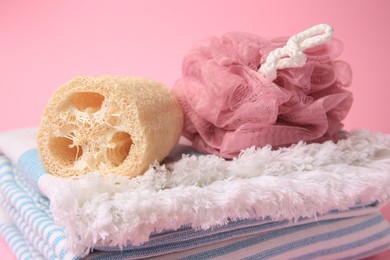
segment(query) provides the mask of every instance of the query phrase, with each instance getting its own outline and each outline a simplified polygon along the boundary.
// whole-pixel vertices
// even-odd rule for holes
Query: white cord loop
[[[333,29],[330,25],[326,24],[319,24],[308,29],[300,33],[291,36],[284,47],[275,49],[269,53],[266,59],[266,62],[262,65],[258,71],[267,79],[271,81],[275,80],[277,76],[277,69],[292,68],[301,67],[305,65],[307,59],[304,51],[309,48],[322,44],[328,41],[333,35]]]

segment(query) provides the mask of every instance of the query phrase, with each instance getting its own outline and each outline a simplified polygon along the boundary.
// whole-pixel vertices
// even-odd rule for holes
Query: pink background
[[[53,1],[1,0],[0,8],[0,131],[18,127],[35,126],[39,124],[42,111],[52,93],[65,82],[78,75],[134,75],[151,77],[171,86],[181,76],[181,60],[195,41],[207,36],[219,36],[226,32],[234,30],[250,32],[266,37],[287,36],[301,31],[319,23],[329,23],[335,28],[335,36],[344,42],[345,48],[341,58],[349,62],[354,70],[354,79],[351,88],[355,98],[353,108],[345,121],[346,129],[365,128],[375,131],[390,133],[389,111],[390,107],[390,84],[388,83],[390,54],[390,36],[389,32],[390,20],[390,0],[333,0],[329,1],[297,0],[291,1],[271,0],[267,1],[253,0],[225,0],[203,1],[198,0],[132,1]],[[0,256],[5,252],[0,249]]]
[[[390,18],[390,0],[333,0],[322,1],[300,0],[289,1],[271,0],[267,1],[253,0],[176,1],[172,0],[158,1],[145,0],[141,1],[22,1],[1,0],[0,5],[0,119],[0,131],[17,127],[34,126],[39,124],[42,111],[52,93],[61,85],[76,75],[135,75],[152,77],[170,86],[181,76],[181,61],[193,43],[204,37],[213,35],[219,36],[228,31],[236,30],[249,32],[268,37],[291,35],[319,23],[329,23],[334,27],[336,36],[344,42],[345,47],[341,58],[350,62],[354,72],[354,80],[351,89],[354,93],[355,100],[352,110],[344,122],[347,130],[364,127],[376,131],[390,133],[389,112],[390,85],[387,81],[390,56],[390,36],[389,32]]]

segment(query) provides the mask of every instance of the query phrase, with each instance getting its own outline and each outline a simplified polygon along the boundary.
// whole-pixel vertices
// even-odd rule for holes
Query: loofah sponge
[[[133,77],[77,77],[59,88],[50,99],[45,109],[38,132],[38,147],[43,165],[48,171],[54,175],[66,177],[83,175],[92,171],[98,171],[104,174],[116,174],[133,177],[144,173],[152,162],[163,160],[179,140],[183,124],[183,116],[181,108],[172,91],[159,82],[145,78]]]

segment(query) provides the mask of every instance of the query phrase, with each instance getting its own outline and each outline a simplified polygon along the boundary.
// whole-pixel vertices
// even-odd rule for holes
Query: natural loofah
[[[43,115],[38,134],[38,148],[44,167],[52,174],[64,177],[84,175],[88,172],[95,171],[130,176],[136,176],[144,173],[152,162],[163,160],[179,140],[183,123],[183,116],[180,106],[171,90],[159,82],[144,78],[132,77],[77,77],[64,85],[55,92],[48,103]]]

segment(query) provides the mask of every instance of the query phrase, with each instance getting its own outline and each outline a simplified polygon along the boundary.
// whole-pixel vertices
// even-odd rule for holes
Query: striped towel
[[[358,198],[354,205],[337,207],[324,213],[317,213],[313,216],[297,216],[293,218],[278,218],[274,215],[242,218],[230,213],[232,217],[225,219],[225,223],[206,228],[192,223],[178,226],[171,225],[162,231],[155,222],[157,229],[147,235],[147,241],[136,244],[137,238],[125,238],[129,243],[119,246],[103,240],[95,241],[92,253],[77,252],[69,241],[73,234],[69,232],[67,224],[72,223],[76,226],[81,227],[77,220],[63,220],[58,209],[63,203],[47,185],[55,183],[60,191],[66,184],[76,195],[79,187],[71,182],[54,179],[46,173],[40,164],[39,157],[33,143],[30,139],[34,137],[34,130],[24,130],[0,135],[0,149],[4,155],[0,156],[0,199],[3,212],[0,216],[0,232],[18,259],[78,259],[84,257],[90,259],[135,259],[153,257],[159,259],[207,259],[211,258],[254,259],[294,259],[333,258],[358,259],[378,253],[390,247],[390,229],[388,223],[379,213],[379,209],[387,199],[389,192],[389,177],[384,176],[380,181],[384,187],[375,187],[382,196],[377,195],[370,185],[359,182],[358,185],[365,185],[364,194],[368,199]],[[143,228],[148,229],[146,224],[139,222],[138,227],[141,233]],[[378,156],[382,158],[388,156],[383,148]],[[372,180],[377,177],[373,168]],[[378,164],[377,169],[383,169],[384,165]],[[375,194],[376,200],[366,194]],[[66,194],[67,201],[73,199]],[[170,222],[176,222],[173,217]],[[202,189],[209,189],[207,185]],[[13,144],[16,148],[11,150]],[[116,195],[120,195],[120,189]]]

